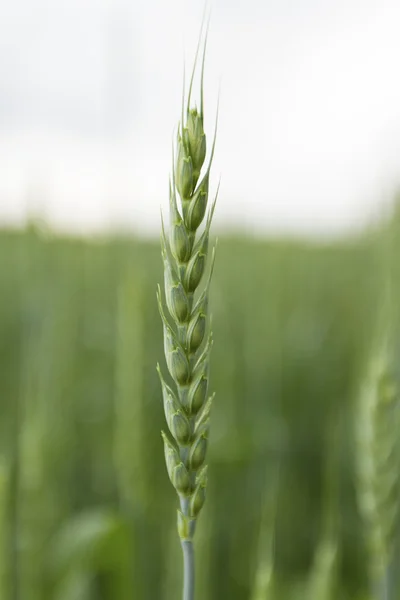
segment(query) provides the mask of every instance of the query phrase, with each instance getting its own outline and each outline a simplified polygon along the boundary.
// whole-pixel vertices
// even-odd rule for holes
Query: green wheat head
[[[215,134],[208,163],[202,174],[206,156],[206,136],[204,132],[203,85],[205,43],[201,70],[200,109],[190,107],[190,101],[198,49],[191,78],[187,102],[182,99],[182,117],[174,150],[173,173],[169,187],[170,225],[168,238],[163,223],[161,240],[164,275],[165,300],[169,316],[164,309],[161,291],[158,287],[157,298],[164,331],[164,349],[168,370],[174,386],[167,385],[158,364],[157,369],[160,377],[165,415],[172,440],[162,431],[166,464],[169,477],[180,499],[180,509],[178,513],[178,530],[181,540],[192,540],[196,520],[205,501],[207,478],[207,468],[205,464],[212,397],[208,398],[210,353],[212,345],[212,337],[208,307],[209,289],[215,254],[213,248],[207,280],[201,291],[199,287],[205,275],[209,247],[209,235],[216,197],[206,217],[209,194],[209,179],[215,144]],[[204,230],[197,237],[197,232],[206,215]]]
[[[400,413],[399,374],[396,364],[397,355],[393,339],[393,328],[383,327],[374,349],[361,390],[357,422],[357,441],[358,491],[359,507],[367,528],[367,542],[369,547],[371,579],[376,582],[384,577],[391,560],[395,535],[396,520],[398,515],[400,474],[399,434],[400,428]]]

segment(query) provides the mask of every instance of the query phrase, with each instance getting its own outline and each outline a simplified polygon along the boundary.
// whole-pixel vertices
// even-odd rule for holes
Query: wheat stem
[[[378,600],[389,600],[389,589],[388,572],[387,568],[381,578],[374,582],[372,593],[374,598]]]
[[[183,554],[184,578],[183,595],[183,600],[194,600],[195,580],[195,570],[194,551],[193,542],[188,540],[182,540],[181,542]]]

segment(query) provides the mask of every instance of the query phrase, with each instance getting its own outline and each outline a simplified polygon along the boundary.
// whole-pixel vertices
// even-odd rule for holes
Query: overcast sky
[[[356,227],[369,220],[389,198],[400,179],[400,1],[391,0],[213,0],[205,79],[206,129],[211,139],[219,86],[221,95],[217,150],[215,155],[213,189],[221,175],[221,188],[215,225],[256,231],[334,234]],[[159,206],[166,208],[172,137],[180,112],[183,63],[191,67],[204,5],[201,0],[15,0],[0,3],[0,222],[21,222],[29,214],[40,214],[57,228],[83,231],[110,228],[132,228],[141,233],[159,233]]]

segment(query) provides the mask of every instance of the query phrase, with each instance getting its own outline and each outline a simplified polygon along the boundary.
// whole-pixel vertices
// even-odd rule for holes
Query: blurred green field
[[[155,297],[156,283],[163,281],[159,244],[114,238],[90,240],[59,238],[34,225],[21,232],[0,231],[0,600],[171,600],[181,597],[181,552],[175,526],[176,497],[166,474],[160,430],[165,427],[156,364],[163,361],[162,332]],[[376,319],[383,279],[378,237],[372,234],[328,244],[284,241],[259,241],[224,237],[220,239],[210,299],[215,340],[211,364],[211,384],[216,393],[209,450],[209,489],[196,536],[198,600],[263,600],[255,585],[270,568],[271,535],[274,531],[274,599],[310,598],[310,587],[321,569],[321,547],[333,549],[335,598],[361,600],[367,597],[365,537],[356,505],[352,421],[357,378]]]

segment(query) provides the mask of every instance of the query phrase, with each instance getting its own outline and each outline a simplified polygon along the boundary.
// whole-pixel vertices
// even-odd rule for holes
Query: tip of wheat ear
[[[195,522],[205,502],[207,479],[207,469],[205,465],[212,399],[208,397],[210,357],[212,342],[209,309],[209,289],[214,266],[215,247],[209,256],[209,235],[219,188],[211,205],[209,199],[210,175],[215,149],[217,126],[215,130],[209,158],[206,165],[207,145],[206,134],[204,130],[204,108],[203,87],[208,26],[201,60],[199,109],[191,106],[196,68],[200,51],[200,38],[190,79],[188,95],[182,97],[182,113],[176,141],[173,147],[172,172],[169,182],[170,223],[167,231],[162,218],[161,237],[161,248],[164,270],[164,295],[158,286],[157,299],[164,332],[164,349],[166,361],[171,380],[171,386],[166,382],[157,364],[163,395],[164,410],[170,436],[162,433],[167,470],[171,481],[180,499],[180,509],[178,513],[178,531],[182,540],[190,540],[194,534]],[[204,231],[199,236],[198,229],[205,220]],[[204,283],[204,276],[209,265],[208,277]]]

